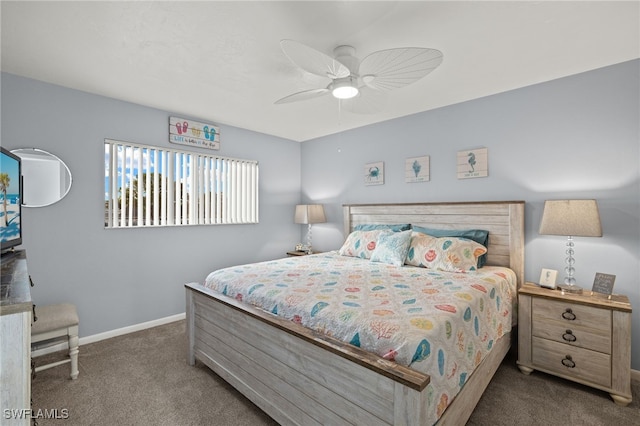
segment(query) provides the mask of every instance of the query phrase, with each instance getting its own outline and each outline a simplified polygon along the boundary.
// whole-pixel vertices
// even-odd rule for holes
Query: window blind
[[[105,139],[105,228],[193,225],[258,223],[258,184],[259,170],[258,161],[229,158]]]

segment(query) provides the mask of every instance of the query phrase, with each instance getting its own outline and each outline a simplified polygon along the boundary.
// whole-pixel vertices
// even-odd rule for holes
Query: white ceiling
[[[163,1],[145,2],[25,2],[1,1],[1,71],[156,108],[203,121],[240,127],[297,141],[303,141],[357,127],[563,77],[640,57],[640,1],[521,1],[499,2],[479,1],[323,2],[304,1],[272,2]],[[360,60],[374,51],[396,47],[427,47],[442,50],[445,59],[440,67],[416,83],[391,92],[389,102],[382,113],[361,116],[340,110],[338,101],[329,96],[294,104],[273,105],[276,100],[295,92],[327,85],[329,81],[308,74],[294,66],[280,50],[280,39],[293,39],[330,55],[334,47],[341,44],[353,45]]]

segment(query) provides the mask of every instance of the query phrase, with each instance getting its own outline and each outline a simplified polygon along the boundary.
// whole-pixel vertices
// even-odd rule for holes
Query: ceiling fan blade
[[[329,93],[329,89],[325,88],[321,88],[319,89],[315,89],[307,90],[290,95],[280,99],[275,102],[275,104],[281,104],[302,101],[319,97]]]
[[[443,59],[443,54],[440,50],[425,48],[395,48],[375,52],[363,59],[360,65],[359,74],[365,84],[369,87],[379,90],[393,90],[415,82],[428,74],[440,65]]]
[[[366,86],[361,86],[359,89],[359,93],[356,97],[348,99],[342,101],[343,108],[353,113],[360,114],[373,114],[382,111],[386,103],[388,96],[386,92],[379,91]]]
[[[280,41],[281,47],[285,55],[296,65],[306,71],[316,75],[333,79],[348,77],[351,73],[347,67],[338,61],[325,54],[303,44],[292,40],[285,40]]]

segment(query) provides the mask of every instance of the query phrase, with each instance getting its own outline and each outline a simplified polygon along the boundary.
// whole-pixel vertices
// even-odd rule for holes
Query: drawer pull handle
[[[566,333],[562,335],[562,338],[566,341],[570,342],[574,342],[577,340],[576,336],[572,334],[572,330],[566,330]]]
[[[569,307],[562,314],[562,318],[572,321],[576,319],[576,316]]]
[[[562,363],[565,367],[574,368],[576,365],[577,364],[573,361],[571,356],[570,355],[566,355],[564,359],[562,359]]]

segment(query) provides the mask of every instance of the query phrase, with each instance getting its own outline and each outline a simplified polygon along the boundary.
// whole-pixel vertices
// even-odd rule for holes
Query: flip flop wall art
[[[182,145],[216,150],[220,150],[220,135],[219,128],[211,124],[207,124],[181,118],[174,117],[170,117],[169,130],[169,142]]]

